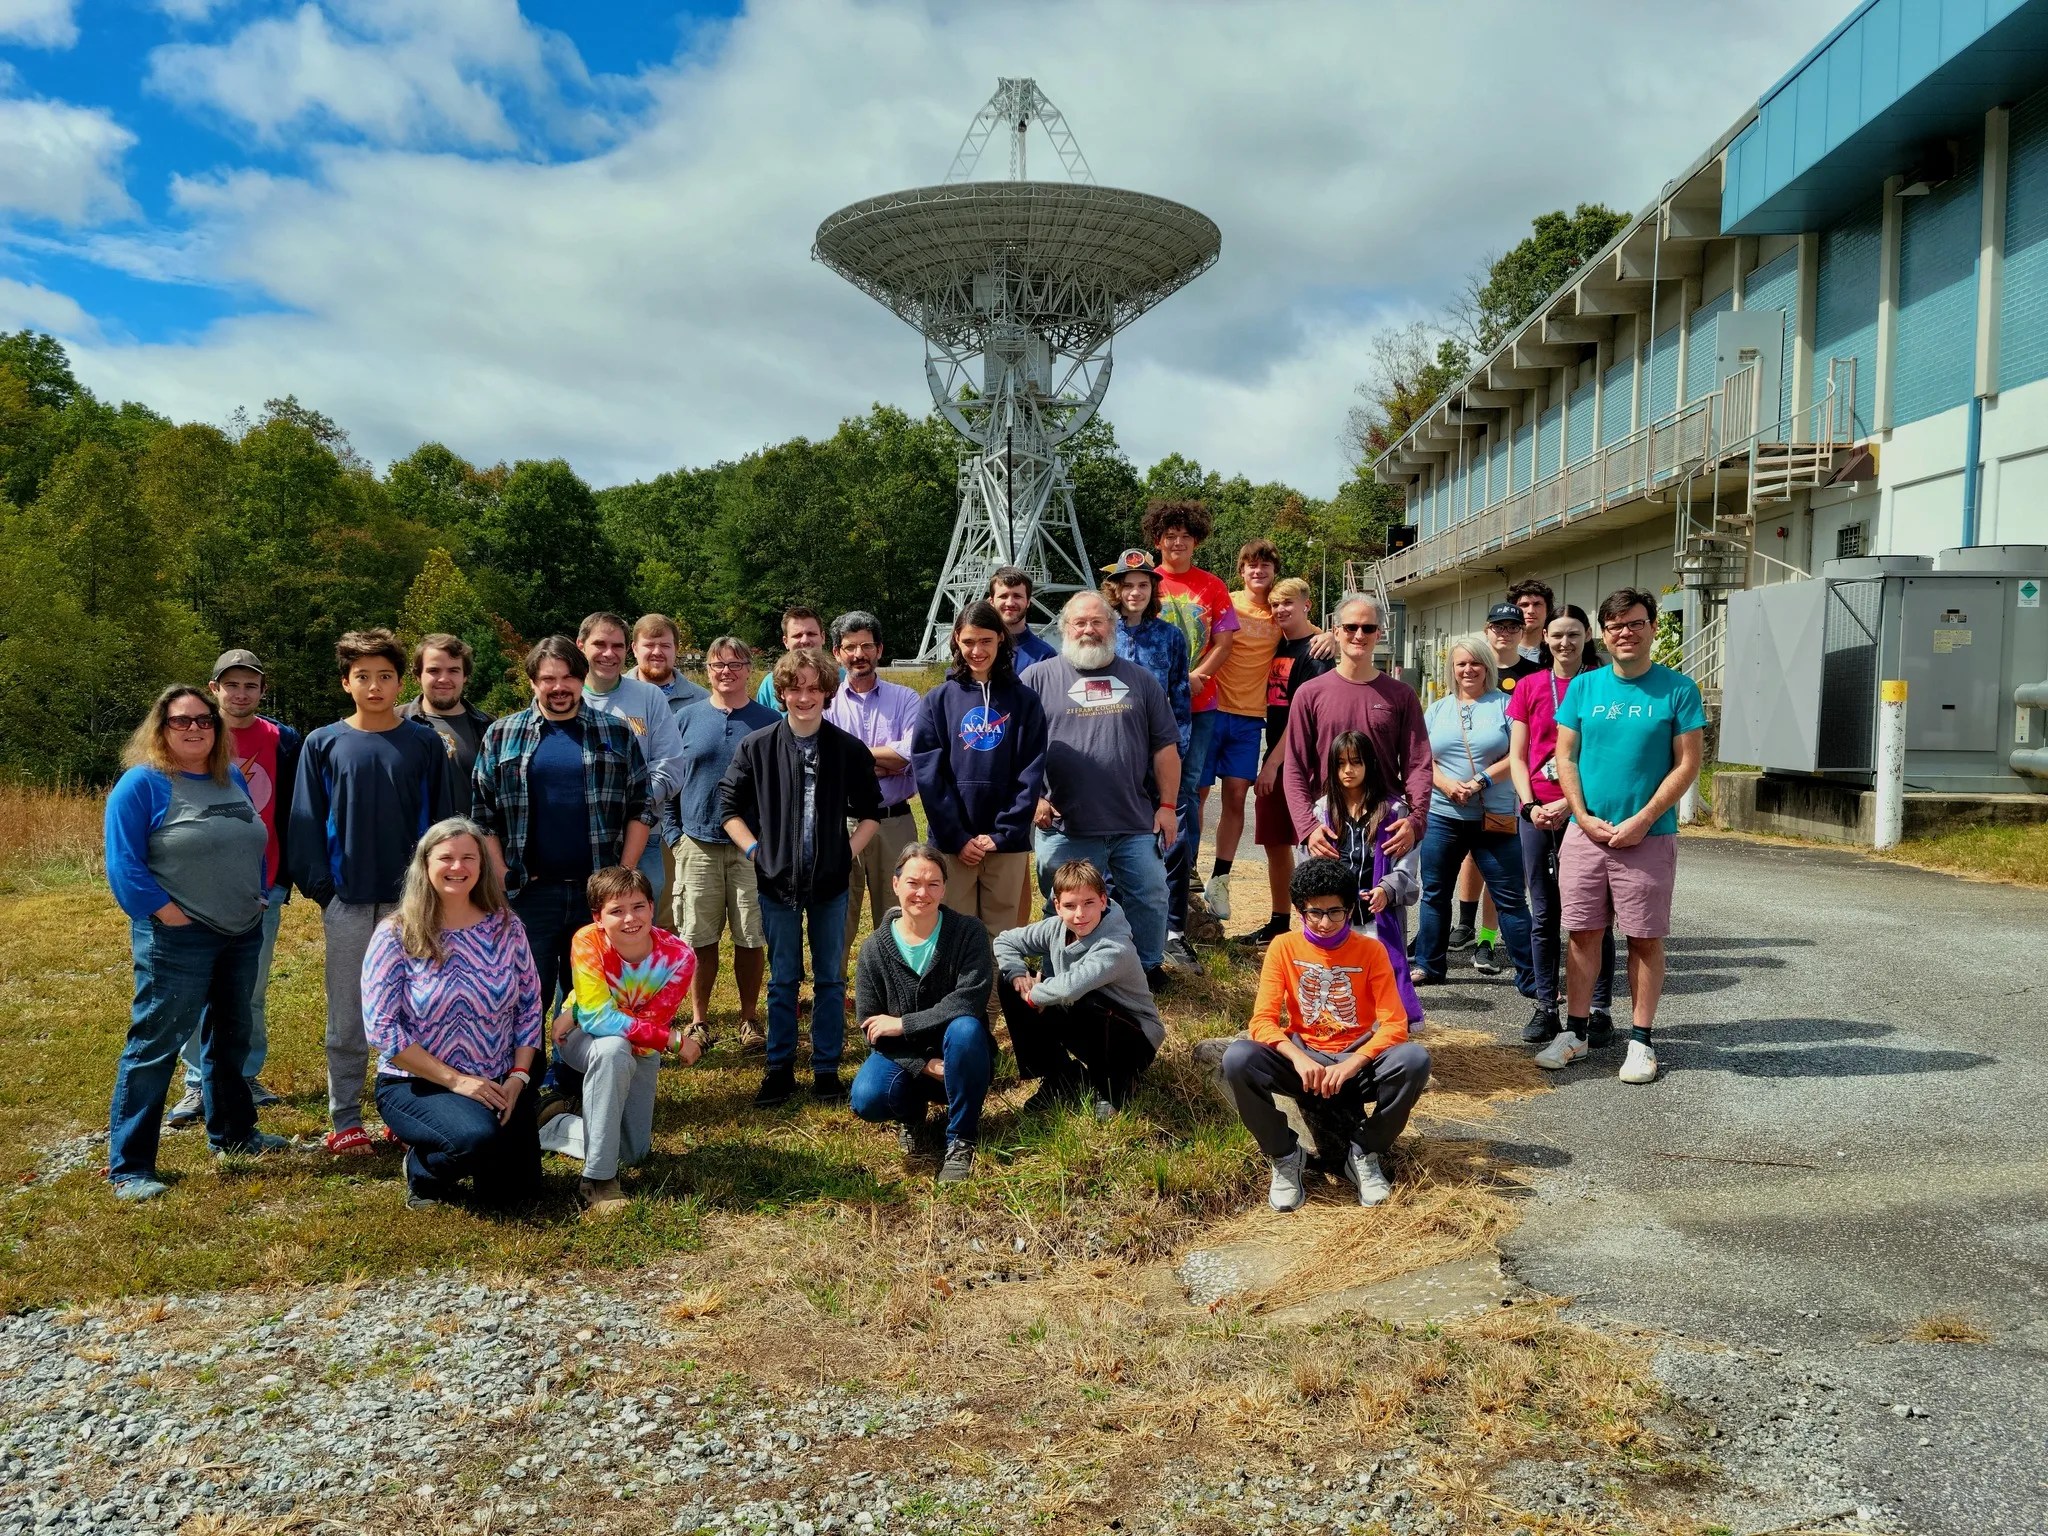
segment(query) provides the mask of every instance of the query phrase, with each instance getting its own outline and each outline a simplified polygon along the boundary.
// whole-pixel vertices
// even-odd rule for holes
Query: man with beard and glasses
[[[1180,832],[1176,812],[1181,766],[1178,729],[1164,691],[1145,668],[1118,656],[1111,635],[1114,617],[1101,595],[1085,591],[1070,598],[1062,612],[1062,654],[1029,667],[1022,680],[1040,699],[1047,721],[1044,790],[1035,817],[1034,845],[1041,889],[1049,894],[1053,872],[1071,859],[1084,858],[1108,875],[1115,899],[1131,922],[1134,946],[1153,986],[1162,984],[1167,929],[1165,856]]]

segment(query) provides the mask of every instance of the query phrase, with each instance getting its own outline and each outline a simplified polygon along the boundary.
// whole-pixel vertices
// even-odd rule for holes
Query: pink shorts
[[[1668,936],[1677,858],[1676,834],[1648,835],[1637,845],[1619,851],[1593,842],[1574,821],[1567,830],[1560,849],[1558,881],[1561,927],[1570,933],[1617,926],[1625,937],[1660,938]]]

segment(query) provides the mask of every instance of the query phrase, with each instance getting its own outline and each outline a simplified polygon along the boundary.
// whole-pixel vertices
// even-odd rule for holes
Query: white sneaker
[[[1366,1152],[1354,1145],[1349,1149],[1346,1160],[1346,1172],[1357,1187],[1360,1205],[1368,1207],[1375,1206],[1387,1200],[1391,1194],[1391,1185],[1384,1172],[1379,1155]]]
[[[1628,1044],[1625,1060],[1618,1073],[1620,1081],[1630,1084],[1649,1084],[1657,1078],[1659,1069],[1656,1055],[1653,1047],[1643,1042],[1632,1040]]]
[[[1284,1213],[1298,1210],[1306,1201],[1305,1177],[1306,1149],[1297,1144],[1296,1149],[1285,1158],[1273,1160],[1268,1202],[1275,1211]]]
[[[1563,1031],[1558,1034],[1550,1044],[1536,1054],[1534,1060],[1539,1067],[1550,1070],[1559,1070],[1589,1055],[1589,1047],[1584,1038],[1568,1031]]]
[[[1227,875],[1217,875],[1211,877],[1203,889],[1205,903],[1210,913],[1220,922],[1227,922],[1231,915],[1231,910]]]

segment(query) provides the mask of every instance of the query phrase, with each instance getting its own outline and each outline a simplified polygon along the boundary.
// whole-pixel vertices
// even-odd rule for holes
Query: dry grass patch
[[[1983,1343],[1989,1341],[1990,1333],[1966,1313],[1952,1311],[1932,1314],[1915,1321],[1902,1336],[1906,1341],[1920,1343]]]
[[[103,869],[102,795],[67,787],[46,787],[0,780],[0,894],[10,894],[99,876]]]

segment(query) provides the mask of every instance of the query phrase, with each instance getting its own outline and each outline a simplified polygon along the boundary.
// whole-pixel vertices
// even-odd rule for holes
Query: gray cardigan
[[[999,933],[993,943],[998,970],[1008,980],[1023,976],[1034,961],[1043,966],[1043,975],[1033,991],[1033,1001],[1044,1007],[1064,1006],[1089,993],[1100,991],[1104,998],[1135,1017],[1155,1049],[1164,1042],[1164,1030],[1135,948],[1129,922],[1113,900],[1095,929],[1083,939],[1073,940],[1061,918],[1053,917]]]
[[[941,1056],[946,1028],[957,1017],[972,1016],[988,1028],[988,1000],[993,981],[988,933],[975,917],[944,908],[933,954],[925,974],[918,976],[903,959],[890,930],[901,909],[891,908],[860,949],[855,976],[856,1019],[863,1020],[881,1013],[901,1018],[904,1033],[876,1041],[874,1051],[900,1062],[920,1064]]]

